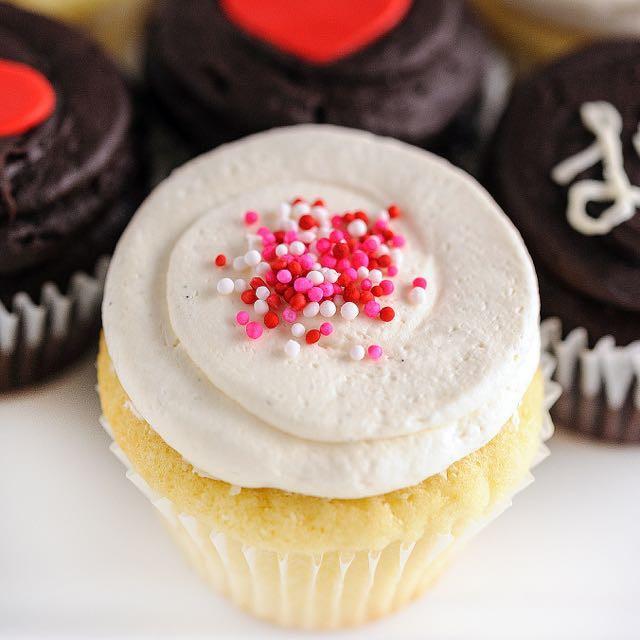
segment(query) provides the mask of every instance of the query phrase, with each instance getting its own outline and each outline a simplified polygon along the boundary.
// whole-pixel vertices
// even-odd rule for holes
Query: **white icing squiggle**
[[[576,328],[562,340],[562,325],[558,318],[544,320],[541,328],[542,348],[554,356],[556,363],[555,379],[565,391],[570,390],[577,383],[583,395],[590,398],[594,397],[604,390],[610,409],[620,409],[625,403],[630,393],[634,392],[634,404],[640,410],[640,340],[625,347],[617,347],[612,336],[606,336],[599,340],[593,349],[588,349],[588,336],[585,328]]]
[[[583,151],[569,158],[555,167],[552,172],[552,177],[556,183],[566,186],[582,172],[602,161],[604,182],[589,180],[580,180],[569,188],[567,218],[570,225],[584,235],[605,235],[617,226],[631,219],[640,203],[640,188],[631,184],[624,168],[624,158],[621,139],[623,125],[621,115],[614,106],[606,102],[590,102],[582,105],[581,116],[584,124],[596,136],[596,142]],[[591,202],[610,202],[614,202],[597,218],[590,216],[587,211],[587,205]],[[640,153],[640,128],[633,140],[635,149]]]

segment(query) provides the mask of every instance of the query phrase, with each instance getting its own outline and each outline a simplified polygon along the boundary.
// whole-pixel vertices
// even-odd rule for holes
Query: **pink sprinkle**
[[[342,286],[336,283],[333,283],[333,291],[335,295],[338,295],[342,294],[343,290]]]
[[[427,282],[425,278],[423,277],[418,277],[413,280],[413,286],[425,289],[427,288]]]
[[[331,224],[334,228],[338,228],[342,226],[343,225],[343,221],[341,216],[337,215],[331,218]]]
[[[272,235],[272,234],[271,230],[267,227],[263,226],[256,231],[256,234],[264,238],[265,237]]]
[[[244,220],[246,225],[249,226],[254,224],[258,221],[259,217],[259,214],[255,211],[247,211],[244,216]]]
[[[308,291],[307,295],[308,299],[312,302],[319,302],[323,297],[323,292],[321,288],[316,286],[314,286]]]
[[[286,231],[284,235],[284,242],[288,244],[293,242],[298,239],[297,238],[297,233],[294,231]]]
[[[380,286],[382,290],[384,295],[388,295],[390,294],[394,291],[394,287],[393,283],[389,280],[383,280],[380,282]]]
[[[275,247],[274,245],[270,245],[266,247],[265,247],[262,253],[264,260],[269,262],[275,258]]]
[[[336,258],[328,254],[324,254],[320,259],[319,261],[322,267],[333,268],[335,267],[337,262]]]
[[[367,291],[371,289],[373,285],[372,284],[371,280],[368,278],[364,278],[366,279],[363,279],[360,286],[363,291]]]
[[[371,300],[364,305],[365,312],[368,317],[375,318],[379,315],[381,308],[380,304],[375,301],[376,300]]]
[[[270,270],[265,273],[264,277],[265,279],[268,284],[275,284],[276,280],[276,276],[272,269]]]
[[[328,322],[326,322],[321,325],[319,330],[322,335],[326,336],[330,335],[333,331],[333,327],[332,323]]]
[[[345,276],[349,278],[352,281],[357,280],[358,277],[356,269],[352,267],[349,267],[343,272]]]
[[[387,272],[390,277],[395,277],[398,273],[398,268],[394,265],[392,265],[388,267]]]
[[[277,272],[277,280],[281,283],[286,284],[292,281],[292,275],[290,271],[286,269],[283,269]]]
[[[327,282],[323,282],[320,286],[319,284],[320,289],[322,290],[323,296],[327,298],[333,295],[334,291],[333,286],[333,284]]]
[[[334,243],[338,243],[344,239],[344,233],[339,230],[335,229],[330,233],[329,237],[330,241]]]
[[[383,354],[383,352],[382,348],[378,345],[372,345],[368,347],[368,353],[369,357],[373,360],[377,360],[381,358]]]
[[[324,253],[328,251],[331,247],[331,242],[326,238],[322,238],[317,241],[317,242],[316,246],[319,253]]]
[[[307,270],[311,270],[314,264],[314,262],[313,257],[309,254],[307,253],[300,256],[298,260],[302,267]]]
[[[367,255],[362,251],[357,250],[353,253],[351,257],[351,262],[352,266],[356,268],[363,267],[367,267],[369,263],[369,259]]]
[[[296,320],[298,315],[296,311],[290,307],[288,307],[283,311],[282,316],[283,314],[283,319],[288,323],[293,324]]]
[[[308,278],[304,277],[300,277],[295,280],[294,284],[294,288],[296,292],[304,293],[308,291],[313,288],[313,283]]]
[[[392,240],[393,247],[400,248],[405,247],[406,241],[403,235],[395,235]]]
[[[336,265],[336,269],[340,272],[343,272],[351,266],[351,264],[350,260],[346,258],[339,259]]]
[[[237,313],[236,318],[237,325],[244,326],[248,324],[250,318],[249,314],[245,311],[241,311]]]
[[[375,225],[376,229],[383,230],[387,229],[388,227],[388,222],[382,219],[380,219],[376,221]]]
[[[362,246],[367,251],[371,252],[376,250],[379,246],[379,239],[375,236],[371,236],[366,239]],[[363,265],[366,266],[368,265]]]
[[[249,322],[246,326],[245,330],[248,337],[253,340],[259,339],[263,335],[263,330],[262,325],[256,322]]]

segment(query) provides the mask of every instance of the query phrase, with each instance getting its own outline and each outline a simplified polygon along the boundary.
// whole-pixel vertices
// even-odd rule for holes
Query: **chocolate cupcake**
[[[102,51],[80,33],[54,22],[0,2],[0,234],[0,390],[33,382],[74,359],[96,334],[103,262],[99,259],[110,252],[140,199],[140,183],[131,132],[132,114],[128,92],[118,72]]]
[[[292,11],[285,0],[255,2],[244,0],[165,0],[151,19],[146,69],[151,90],[172,128],[181,132],[192,154],[253,132],[281,125],[304,123],[330,123],[355,127],[398,138],[452,156],[473,138],[487,50],[484,34],[462,0],[378,0],[368,3],[339,0],[309,0]]]
[[[488,177],[495,196],[521,231],[535,261],[539,274],[543,315],[560,319],[563,331],[556,322],[548,326],[550,346],[559,362],[556,377],[566,391],[554,410],[557,423],[613,441],[640,441],[640,279],[640,83],[640,42],[600,43],[560,60],[518,84],[495,139]]]

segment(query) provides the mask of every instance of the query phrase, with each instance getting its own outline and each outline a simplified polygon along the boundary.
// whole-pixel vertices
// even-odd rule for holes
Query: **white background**
[[[0,637],[164,636],[234,638],[297,638],[300,634],[273,628],[243,615],[208,590],[183,559],[170,540],[152,506],[125,477],[123,468],[108,450],[109,439],[99,426],[94,364],[88,360],[50,385],[0,397]],[[517,497],[514,506],[474,540],[436,587],[411,607],[390,618],[355,631],[340,632],[329,637],[380,639],[412,638],[457,639],[640,639],[640,447],[612,447],[586,441],[560,433],[549,443],[553,454],[536,471],[537,481]]]

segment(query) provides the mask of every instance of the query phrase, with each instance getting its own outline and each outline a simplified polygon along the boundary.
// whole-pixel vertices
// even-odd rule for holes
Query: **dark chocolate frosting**
[[[151,22],[147,62],[148,74],[154,92],[181,129],[201,148],[213,146],[221,141],[273,126],[312,122],[325,122],[367,129],[420,144],[426,144],[444,130],[477,97],[484,68],[486,44],[483,34],[461,0],[416,0],[403,20],[392,30],[360,51],[329,64],[315,65],[285,53],[245,33],[227,18],[215,0],[166,0],[159,5]]]
[[[640,213],[604,235],[586,235],[573,228],[567,220],[568,186],[559,186],[552,178],[552,170],[561,162],[584,150],[595,142],[594,134],[583,124],[580,111],[584,103],[602,101],[610,103],[620,112],[623,122],[622,140],[625,170],[632,185],[640,186],[640,158],[632,142],[640,121],[640,42],[600,43],[560,60],[520,82],[516,87],[495,139],[487,174],[487,181],[496,198],[520,230],[541,273],[543,313],[563,317],[566,328],[588,326],[592,340],[611,333],[623,344],[640,337]],[[603,180],[601,162],[576,176],[576,180]],[[588,206],[589,215],[597,216],[609,203]]]
[[[125,190],[129,190],[136,174],[131,135],[132,114],[128,91],[118,72],[102,51],[83,35],[61,24],[0,3],[0,58],[25,63],[43,73],[55,89],[57,100],[55,112],[47,121],[20,136],[0,138],[0,274],[2,299],[6,304],[12,293],[20,290],[18,284],[25,270],[31,272],[36,266],[68,261],[71,240],[79,242],[91,224],[109,225],[100,219],[115,207],[114,201]]]

